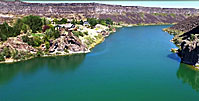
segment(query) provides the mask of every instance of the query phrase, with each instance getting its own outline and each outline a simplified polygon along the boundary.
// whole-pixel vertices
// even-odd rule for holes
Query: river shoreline
[[[109,37],[109,35],[116,32],[116,30],[114,31],[109,31],[109,34],[107,36],[100,38],[102,39],[95,40],[97,41],[93,43],[92,42],[91,47],[89,47],[87,51],[70,52],[68,53],[63,52],[60,54],[48,54],[48,55],[46,54],[42,56],[39,57],[51,57],[64,56],[68,56],[78,54],[84,54],[88,53],[92,51],[92,47],[93,48],[97,45],[101,43],[105,40],[106,37]],[[151,23],[149,24],[127,24],[117,25],[113,25],[113,26],[115,29],[124,27],[128,27],[141,26],[149,26],[164,25],[172,25],[176,23],[158,23],[160,24],[155,23]],[[9,59],[5,61],[1,61],[0,64],[2,63],[9,64],[15,63],[17,62],[29,60],[35,58],[37,58],[37,56],[32,56],[32,57],[25,59],[22,60],[18,59],[20,60]]]
[[[64,56],[68,56],[78,54],[85,54],[91,52],[92,49],[97,45],[103,42],[105,39],[107,37],[111,34],[115,32],[116,32],[116,30],[114,31],[109,31],[109,34],[104,37],[103,37],[99,39],[95,40],[95,42],[91,44],[87,51],[83,51],[73,52],[71,51],[67,53],[66,52],[62,52],[59,54],[46,54],[39,57],[50,57]],[[10,64],[22,61],[30,60],[31,59],[36,58],[39,56],[33,56],[28,58],[21,60],[23,59],[14,60],[16,59],[6,59],[6,61],[1,61],[0,64],[6,63],[4,64]]]
[[[180,49],[181,51],[181,43],[183,42],[180,36],[184,34],[185,32],[173,29],[169,28],[164,28],[163,31],[168,32],[166,33],[170,33],[168,34],[175,36],[169,41],[176,45],[176,47],[179,47],[174,49],[174,47],[173,49],[172,47],[170,51],[176,54],[180,57],[179,54]],[[194,70],[199,71],[199,65],[197,64],[193,65],[184,63],[187,65],[189,65],[187,66]],[[182,60],[181,63],[183,63]]]

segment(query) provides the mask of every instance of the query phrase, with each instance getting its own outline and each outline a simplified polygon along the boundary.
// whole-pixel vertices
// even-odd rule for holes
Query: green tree
[[[47,40],[45,43],[46,49],[49,49],[50,48],[50,44]]]
[[[95,18],[88,18],[87,20],[89,24],[93,27],[97,24],[99,23],[97,19]]]
[[[28,26],[25,24],[23,24],[21,29],[21,31],[22,29],[25,34],[28,30]]]
[[[63,18],[59,21],[61,24],[66,24],[67,23],[67,19]]]
[[[8,47],[4,47],[3,50],[3,55],[7,57],[5,58],[10,58],[11,57],[11,53],[9,48]]]
[[[104,25],[106,25],[106,21],[103,19],[99,19],[99,24]]]
[[[80,20],[80,23],[78,24],[83,25],[84,21],[83,23],[83,20]]]
[[[5,61],[4,55],[2,54],[0,54],[0,61]]]
[[[0,37],[2,41],[6,41],[8,37],[11,37],[16,36],[21,32],[19,32],[12,27],[10,26],[5,22],[2,24],[0,24]]]
[[[24,42],[28,42],[29,41],[29,37],[26,35],[24,36],[22,36],[23,43]]]
[[[106,24],[111,25],[113,24],[113,21],[109,18],[106,19]]]
[[[73,19],[71,23],[71,24],[75,25],[76,23],[75,19]]]
[[[29,15],[31,16],[27,16],[22,19],[24,24],[27,24],[29,26],[33,33],[37,33],[35,32],[40,31],[42,30],[42,24],[43,26],[42,19],[38,16],[37,16]]]

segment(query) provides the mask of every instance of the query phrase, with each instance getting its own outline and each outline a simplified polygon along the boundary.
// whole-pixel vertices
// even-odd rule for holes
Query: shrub
[[[13,37],[18,35],[19,33],[20,35],[20,30],[18,29],[16,29],[10,26],[5,22],[2,24],[0,24],[0,37],[2,41],[6,41],[8,37]]]
[[[38,49],[37,54],[36,52],[36,56],[40,57],[40,56],[44,55],[41,49]]]
[[[50,48],[50,44],[47,40],[47,42],[45,42],[46,49],[49,49]]]
[[[85,34],[79,31],[72,31],[73,34],[78,37],[81,36],[83,37],[84,35]]]
[[[0,54],[0,61],[5,61],[4,55],[2,54]]]
[[[64,49],[64,52],[69,53],[68,49]]]

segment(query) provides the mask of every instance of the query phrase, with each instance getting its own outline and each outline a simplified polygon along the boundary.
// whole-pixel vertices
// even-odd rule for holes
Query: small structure
[[[86,21],[84,21],[83,25],[86,26],[90,26],[90,24]]]
[[[76,28],[74,27],[76,26],[70,23],[68,24],[64,24],[56,25],[55,27],[59,29],[62,28],[68,29],[72,28]]]

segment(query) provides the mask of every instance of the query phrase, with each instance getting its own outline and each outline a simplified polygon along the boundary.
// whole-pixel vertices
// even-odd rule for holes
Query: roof
[[[61,27],[70,28],[74,26],[74,25],[70,23],[68,24],[63,24],[58,25],[56,26]]]

